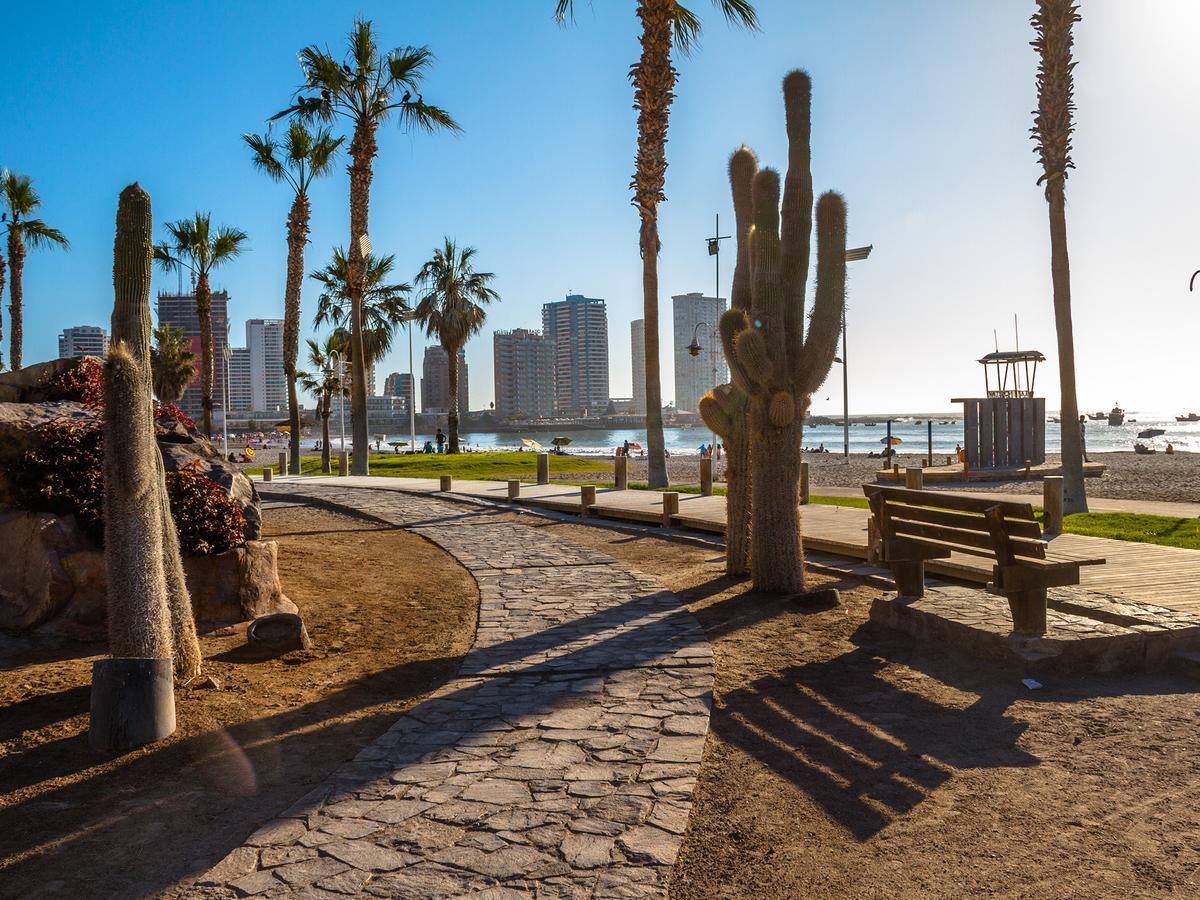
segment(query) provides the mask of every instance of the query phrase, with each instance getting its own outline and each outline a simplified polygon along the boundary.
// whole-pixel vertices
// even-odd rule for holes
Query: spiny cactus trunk
[[[637,15],[643,25],[640,40],[642,51],[639,61],[631,67],[630,76],[635,92],[634,107],[638,112],[638,143],[632,187],[634,192],[633,205],[638,209],[641,220],[639,243],[643,267],[643,284],[648,480],[650,488],[663,488],[669,486],[663,428],[659,349],[657,257],[660,251],[657,216],[658,204],[665,199],[664,188],[666,167],[665,148],[676,73],[671,63],[675,0],[638,0]]]
[[[359,243],[360,237],[368,234],[370,189],[372,178],[372,161],[377,151],[374,121],[366,117],[357,122],[350,148],[350,206],[351,220],[349,258],[349,291],[351,299],[352,439],[352,475],[369,475],[369,440],[366,391],[366,361],[363,312],[365,274],[365,258]]]
[[[751,551],[750,528],[752,504],[752,476],[750,464],[750,445],[748,431],[744,426],[732,429],[730,434],[723,436],[726,456],[726,572],[732,575],[743,575],[751,572]]]
[[[802,431],[797,422],[781,428],[770,425],[766,410],[752,414],[754,445],[751,453],[752,479],[752,517],[751,536],[755,538],[751,554],[751,571],[755,590],[784,593],[799,593],[807,590],[805,576],[799,516],[799,485]]]
[[[287,227],[288,254],[285,299],[284,338],[284,368],[287,381],[290,431],[290,455],[289,470],[299,474],[301,464],[300,439],[301,433],[299,405],[297,387],[297,361],[301,311],[302,283],[304,267],[304,247],[309,233],[310,205],[306,192],[296,193],[288,218]]]
[[[114,248],[114,307],[110,331],[120,352],[110,356],[111,371],[106,369],[105,495],[106,555],[115,540],[118,553],[139,557],[141,568],[154,571],[140,576],[157,593],[142,593],[124,586],[109,562],[109,592],[110,636],[114,634],[112,615],[114,601],[120,609],[116,630],[125,634],[122,643],[159,641],[146,635],[160,628],[158,604],[164,605],[167,651],[150,655],[160,658],[173,657],[177,675],[185,681],[200,673],[201,657],[177,536],[165,484],[165,468],[155,439],[152,412],[150,360],[151,318],[149,304],[152,249],[151,241],[152,221],[149,196],[137,185],[128,186],[121,194]],[[129,636],[130,617],[143,620],[143,632],[132,641]],[[144,655],[114,651],[114,656]],[[125,599],[113,593],[115,583]],[[129,565],[128,559],[116,561],[118,566]],[[134,485],[132,495],[121,486]],[[125,607],[134,606],[132,615]]]
[[[8,239],[9,264],[11,269],[10,296],[10,364],[14,371],[22,368],[23,320],[23,263],[26,252],[20,233],[10,229]]]
[[[459,371],[458,348],[451,349],[446,348],[448,360],[448,382],[449,392],[447,418],[449,435],[448,452],[454,454],[459,453],[459,421],[458,398]]]
[[[212,426],[214,379],[214,345],[211,294],[207,273],[201,273],[197,279],[195,294],[200,335],[201,363],[200,367],[202,400],[202,430],[206,436],[211,437],[213,432]]]

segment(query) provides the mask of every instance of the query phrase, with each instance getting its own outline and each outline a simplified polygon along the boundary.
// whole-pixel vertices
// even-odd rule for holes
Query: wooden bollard
[[[339,452],[338,459],[338,475],[341,477],[346,477],[349,473],[349,452],[344,450]]]
[[[546,453],[537,453],[536,458],[537,484],[544,485],[549,483],[549,455]]]
[[[1043,485],[1044,533],[1061,534],[1063,526],[1064,508],[1064,480],[1062,476],[1045,476]]]
[[[287,463],[287,452],[281,452],[278,454],[279,462],[279,474],[283,476],[288,474]]]
[[[452,477],[449,475],[441,475],[439,479],[439,491],[444,492],[449,492],[452,488]]]
[[[897,463],[893,463],[892,466],[893,475],[894,475],[898,474],[899,470],[899,466]]]
[[[705,457],[700,458],[700,487],[702,496],[713,496],[713,458]],[[808,464],[801,464],[805,466]]]
[[[668,528],[672,526],[672,517],[678,514],[679,510],[679,492],[663,492],[662,497],[663,508],[662,515],[662,526]]]
[[[624,456],[616,456],[614,466],[615,488],[622,491],[628,489],[628,458]]]
[[[800,504],[807,505],[810,500],[809,463],[802,460],[800,470]]]
[[[268,482],[272,481],[273,473],[273,468],[265,466],[262,473],[262,479],[264,482]]]
[[[507,482],[507,496],[509,500],[516,500],[520,494],[520,488],[521,482],[517,479],[509,479]]]
[[[583,485],[581,488],[580,509],[581,515],[587,517],[590,513],[590,507],[594,506],[596,502],[596,485]]]
[[[923,468],[909,467],[905,469],[905,485],[907,489],[919,490],[923,489]]]
[[[880,555],[878,527],[877,526],[873,514],[868,520],[867,555],[867,562],[871,565],[878,565]]]

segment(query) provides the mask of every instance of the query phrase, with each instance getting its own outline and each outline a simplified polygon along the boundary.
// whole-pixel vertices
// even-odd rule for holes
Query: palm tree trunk
[[[1049,211],[1053,297],[1056,326],[1061,396],[1060,413],[1061,425],[1061,451],[1064,495],[1064,513],[1068,514],[1088,511],[1083,472],[1083,456],[1076,387],[1069,265],[1065,213],[1065,192],[1063,178],[1054,178],[1047,188]]]
[[[214,351],[211,294],[207,274],[203,272],[198,276],[195,291],[195,296],[200,334],[201,356],[202,430],[206,436],[211,437],[212,428],[214,366]]]
[[[751,569],[755,590],[777,593],[803,593],[806,589],[806,584],[799,517],[799,484],[801,459],[802,427],[800,419],[780,429],[769,422],[764,402],[756,398],[751,416],[751,426],[756,437],[750,457],[752,472]]]
[[[0,254],[0,300],[2,300],[6,277],[6,271],[7,265],[3,256]],[[3,356],[3,323],[2,316],[0,316],[0,370],[4,369]]]
[[[321,462],[323,474],[331,474],[331,460],[329,444],[330,440],[330,429],[329,422],[331,411],[331,405],[332,391],[326,390],[321,401],[322,437],[322,449]]]
[[[11,268],[10,297],[10,364],[14,371],[22,368],[23,316],[23,290],[22,285],[23,263],[26,251],[19,233],[10,228],[8,238],[9,264]]]
[[[449,392],[447,417],[449,436],[449,453],[454,454],[459,452],[459,429],[458,386],[459,375],[458,362],[458,348],[453,350],[447,349],[448,359],[448,380]]]
[[[669,483],[665,458],[665,441],[663,432],[659,353],[657,256],[660,248],[657,225],[657,206],[665,197],[663,192],[666,166],[665,152],[670,106],[676,74],[670,61],[675,0],[638,0],[637,14],[642,23],[642,56],[629,72],[635,91],[634,108],[638,110],[638,144],[633,182],[634,202],[641,216],[640,245],[643,263],[643,294],[645,329],[646,415],[648,453],[648,480],[651,488],[666,488]]]
[[[350,208],[351,220],[349,258],[349,291],[351,299],[352,433],[352,474],[357,475],[369,475],[369,441],[366,390],[366,357],[364,337],[363,304],[365,273],[365,261],[359,238],[368,234],[370,185],[372,178],[372,161],[376,153],[374,121],[361,119],[356,126],[350,149],[352,162],[349,168],[350,180]]]
[[[309,229],[310,205],[306,193],[301,192],[296,195],[288,216],[287,227],[288,256],[285,295],[284,340],[284,366],[288,389],[289,420],[291,436],[289,470],[295,474],[301,471],[300,439],[301,435],[300,416],[296,380],[302,285],[304,262],[304,249]]]

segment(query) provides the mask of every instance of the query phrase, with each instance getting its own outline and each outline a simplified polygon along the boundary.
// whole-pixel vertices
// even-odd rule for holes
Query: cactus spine
[[[738,262],[731,308],[722,318],[720,329],[733,383],[705,398],[706,421],[724,419],[730,435],[745,426],[749,433],[751,496],[751,570],[756,590],[801,593],[806,587],[799,523],[798,494],[803,424],[814,392],[826,378],[835,354],[845,296],[846,213],[843,198],[834,192],[824,193],[816,204],[817,263],[814,302],[805,335],[805,302],[813,213],[810,138],[811,80],[799,69],[786,75],[783,86],[789,156],[780,212],[780,175],[770,168],[759,170],[753,153],[744,147],[735,152],[730,164],[731,185],[738,223],[750,222],[744,234],[739,226]],[[743,278],[741,290],[750,292],[748,307],[737,304],[739,274]],[[737,412],[737,394],[745,395],[744,413]]]
[[[185,680],[199,673],[201,658],[177,538],[166,492],[164,466],[155,440],[151,398],[149,293],[153,247],[150,197],[135,183],[122,191],[118,209],[114,247],[114,306],[111,324],[113,343],[105,370],[105,530],[110,644],[113,655],[174,659],[176,673]]]

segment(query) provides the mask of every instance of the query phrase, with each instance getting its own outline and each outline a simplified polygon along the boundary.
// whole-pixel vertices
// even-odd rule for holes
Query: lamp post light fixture
[[[846,323],[846,313],[845,304],[843,304],[842,325],[842,354],[840,358],[834,360],[841,363],[843,370],[843,408],[844,456],[845,462],[849,464],[849,445],[848,394],[848,377]],[[867,260],[873,248],[873,244],[845,250],[845,260],[849,262]]]

